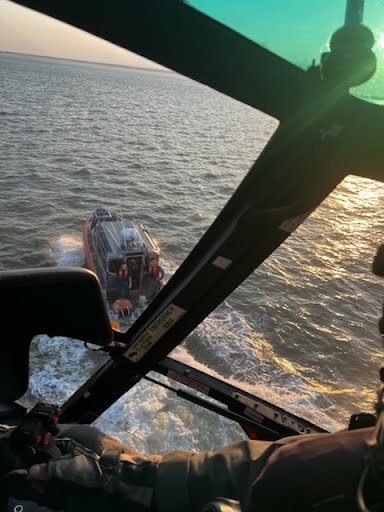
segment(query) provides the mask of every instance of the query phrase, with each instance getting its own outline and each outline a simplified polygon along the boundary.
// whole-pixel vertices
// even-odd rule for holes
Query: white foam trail
[[[58,266],[63,267],[69,267],[74,266],[80,267],[84,265],[85,259],[82,239],[80,236],[68,235],[62,235],[59,239],[53,241],[51,249],[53,257],[57,263]]]
[[[172,357],[209,374],[219,379],[224,379],[228,382],[288,411],[332,431],[343,427],[340,417],[336,418],[330,416],[324,411],[320,410],[317,404],[320,396],[324,399],[322,391],[314,390],[312,384],[299,373],[299,366],[295,368],[297,373],[291,374],[282,368],[281,361],[274,354],[273,347],[250,327],[244,317],[238,312],[231,309],[229,305],[223,304],[212,313],[194,332],[198,335],[203,351],[199,351],[201,359],[187,351],[183,345],[176,348],[172,353]],[[191,348],[193,351],[194,340]]]
[[[87,351],[84,347],[83,342],[63,337],[57,337],[51,338],[45,335],[40,335],[33,340],[32,347],[33,353],[31,363],[32,376],[29,389],[32,394],[47,402],[54,403],[61,403],[68,399],[71,395],[86,379],[90,377],[95,370],[107,359],[106,354]]]
[[[172,356],[196,368],[228,381],[292,412],[305,417],[333,431],[339,426],[316,407],[316,395],[298,375],[287,375],[283,386],[279,381],[281,369],[271,361],[272,348],[255,334],[242,315],[224,303],[212,313],[192,334],[192,344],[188,341],[174,350]],[[162,453],[175,449],[215,449],[246,436],[236,423],[205,410],[178,397],[173,393],[150,382],[142,380],[107,411],[96,423],[99,427],[140,450],[149,453]],[[105,355],[86,352],[81,343],[63,338],[51,338],[40,336],[36,339],[34,353],[39,355],[34,357],[30,391],[37,399],[62,403],[105,361]],[[83,260],[83,251],[80,237],[62,236],[53,245],[58,266],[74,266]],[[173,273],[176,266],[171,262],[161,260],[168,280]],[[254,384],[246,380],[246,375],[258,375],[258,382]],[[198,348],[194,350],[194,339],[198,336]],[[169,382],[175,388],[183,387],[176,382]],[[162,376],[154,375],[157,380],[165,380]]]

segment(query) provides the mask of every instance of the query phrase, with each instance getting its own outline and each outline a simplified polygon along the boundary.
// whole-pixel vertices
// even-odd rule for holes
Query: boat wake
[[[62,267],[80,267],[84,266],[85,258],[81,236],[67,235],[63,235],[52,242],[51,251],[52,258],[56,261],[57,266]]]
[[[274,357],[272,348],[260,334],[255,333],[244,317],[224,302],[172,353],[172,357],[251,392],[298,415],[306,418],[332,431],[340,427],[329,415],[320,411],[316,405],[317,396],[305,380],[297,372],[291,373],[284,371]],[[176,448],[202,450],[215,449],[244,437],[243,431],[237,424],[179,398],[175,394],[148,381],[143,380],[107,410],[95,424],[111,434],[147,453],[162,453]],[[62,403],[99,367],[106,361],[106,354],[85,351],[81,342],[60,337],[52,338],[42,335],[36,337],[31,349],[31,373],[29,399]],[[85,261],[81,238],[64,235],[52,243],[52,250],[58,266],[77,266]],[[176,270],[174,262],[162,260],[167,281]],[[250,375],[257,375],[257,382],[252,382]],[[164,377],[154,374],[154,378],[164,381]],[[175,388],[180,388],[180,384],[169,382]]]

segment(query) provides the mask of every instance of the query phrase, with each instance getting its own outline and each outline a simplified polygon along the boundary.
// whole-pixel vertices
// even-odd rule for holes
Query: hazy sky
[[[6,0],[0,0],[0,51],[8,51],[83,60],[135,66],[142,67],[161,68],[158,65],[141,57],[63,23],[25,8]]]

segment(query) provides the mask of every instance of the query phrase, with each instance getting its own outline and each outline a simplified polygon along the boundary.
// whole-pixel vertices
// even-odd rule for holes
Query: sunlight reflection
[[[367,261],[369,253],[369,261],[373,256],[374,247],[381,242],[379,219],[372,226],[372,217],[380,208],[384,198],[384,194],[382,185],[371,180],[349,175],[339,186],[336,194],[331,194],[327,200],[321,205],[322,212],[315,212],[310,222],[317,222],[322,218],[326,218],[327,226],[325,230],[324,226],[315,247],[315,255],[321,259],[321,265],[315,264],[315,271],[327,274],[331,272],[334,278],[341,277],[344,273],[345,264],[335,265],[342,262]]]
[[[383,50],[384,50],[384,34],[380,34],[377,40],[376,44],[378,49]]]
[[[384,241],[383,225],[380,213],[384,198],[384,184],[360,177],[348,176],[334,191],[307,219],[265,265],[268,273],[286,291],[267,300],[273,314],[278,316],[278,321],[268,320],[273,324],[274,334],[265,338],[273,349],[271,357],[282,371],[307,383],[311,389],[315,389],[323,396],[338,395],[337,401],[345,403],[349,409],[355,399],[353,391],[348,385],[352,382],[361,390],[365,389],[367,376],[374,372],[381,353],[377,338],[377,320],[380,310],[382,286],[371,273],[371,264],[378,245]],[[366,399],[372,400],[372,390],[368,389]],[[307,348],[300,352],[301,343]]]

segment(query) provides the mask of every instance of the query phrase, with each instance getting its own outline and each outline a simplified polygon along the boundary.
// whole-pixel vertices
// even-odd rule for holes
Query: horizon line
[[[152,71],[164,73],[175,73],[173,70],[165,68],[164,69],[154,68],[148,67],[134,66],[127,64],[120,64],[108,62],[87,60],[83,59],[79,59],[66,57],[51,56],[39,54],[31,53],[20,52],[9,50],[0,50],[0,54],[10,54],[23,56],[43,58],[53,60],[62,60],[72,62],[78,62],[87,64],[104,65],[114,67],[130,68],[131,69],[147,71]]]

